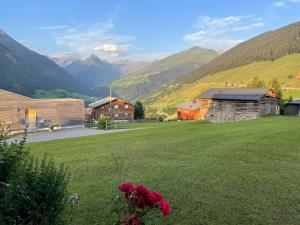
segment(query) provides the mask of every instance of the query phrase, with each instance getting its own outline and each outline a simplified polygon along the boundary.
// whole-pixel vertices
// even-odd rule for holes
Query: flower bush
[[[148,188],[141,184],[139,184],[135,187],[132,183],[127,182],[120,185],[119,190],[123,193],[125,202],[125,207],[120,207],[119,210],[123,210],[123,212],[118,214],[121,216],[120,221],[116,224],[129,225],[141,225],[145,224],[145,218],[147,214],[151,211],[160,209],[163,216],[166,217],[170,215],[171,209],[169,204],[163,197],[160,193],[156,192],[151,192]]]

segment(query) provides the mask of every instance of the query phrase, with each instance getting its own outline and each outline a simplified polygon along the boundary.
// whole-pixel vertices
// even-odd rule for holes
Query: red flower
[[[134,186],[129,182],[125,183],[124,183],[119,186],[119,190],[127,195],[130,195],[134,189]]]
[[[170,206],[168,202],[164,200],[162,200],[160,204],[160,208],[162,212],[165,217],[171,214],[170,213],[171,211]]]
[[[154,208],[158,207],[158,203],[163,199],[161,194],[157,192],[149,192],[147,197],[148,197],[149,202],[150,204],[149,206]]]
[[[139,194],[144,195],[146,196],[149,192],[149,191],[145,186],[140,184],[139,186],[138,184],[136,190]]]
[[[138,216],[136,212],[135,211],[132,215],[126,216],[122,218],[122,223],[125,225],[141,225],[141,221],[137,218]]]

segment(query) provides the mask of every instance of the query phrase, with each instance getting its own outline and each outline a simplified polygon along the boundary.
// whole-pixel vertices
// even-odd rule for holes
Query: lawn
[[[172,122],[141,124],[129,124],[133,127],[142,126],[146,129],[135,130],[127,132],[32,144],[29,145],[33,153],[40,157],[46,152],[51,154],[57,162],[63,162],[68,166],[72,174],[72,179],[70,183],[70,193],[78,193],[81,197],[81,202],[75,209],[70,210],[69,223],[79,225],[112,224],[108,216],[109,200],[118,192],[117,188],[120,182],[127,181],[146,184],[151,189],[160,191],[172,205],[172,215],[167,219],[151,216],[153,220],[146,223],[153,225],[167,224],[171,225],[207,225],[264,224],[293,225],[300,224],[300,123],[300,119],[293,117],[270,117],[262,119],[236,123],[220,124],[212,124],[197,122]]]

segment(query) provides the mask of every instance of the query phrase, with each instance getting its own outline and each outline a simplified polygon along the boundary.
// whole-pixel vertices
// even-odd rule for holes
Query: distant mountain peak
[[[0,35],[7,35],[7,33],[0,28]]]
[[[95,64],[104,62],[104,61],[100,59],[97,55],[93,54],[91,54],[91,55],[83,60],[82,61],[85,65],[85,63],[90,64]]]

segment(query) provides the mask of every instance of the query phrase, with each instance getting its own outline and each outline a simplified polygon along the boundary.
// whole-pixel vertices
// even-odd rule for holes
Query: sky
[[[255,0],[249,1],[223,0],[122,0],[23,0],[0,0],[0,28],[27,47],[45,55],[59,57],[86,57],[92,54],[96,54],[101,58],[111,61],[125,59],[140,61],[149,61],[162,58],[174,53],[196,46],[223,51],[259,34],[300,20],[300,0]]]

